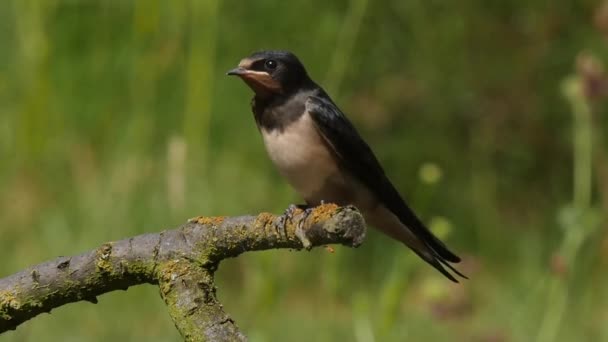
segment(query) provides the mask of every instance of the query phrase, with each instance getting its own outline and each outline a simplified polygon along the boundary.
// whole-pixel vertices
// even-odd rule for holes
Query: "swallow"
[[[307,206],[313,207],[325,202],[341,205],[353,205],[359,209],[368,224],[390,237],[403,243],[424,260],[453,282],[458,282],[454,275],[445,268],[462,277],[467,278],[449,263],[458,263],[461,259],[455,254],[427,228],[406,203],[389,179],[370,147],[362,138],[350,121],[324,90],[311,79],[302,63],[293,53],[286,51],[259,51],[241,60],[237,67],[226,73],[240,77],[254,93],[251,105],[253,115],[268,154],[280,173],[305,201]]]

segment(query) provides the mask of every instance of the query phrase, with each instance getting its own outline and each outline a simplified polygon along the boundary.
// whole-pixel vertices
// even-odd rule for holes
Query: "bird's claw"
[[[285,219],[286,220],[293,221],[293,219],[297,211],[299,210],[306,209],[302,207],[304,206],[302,205],[300,205],[290,204],[283,214],[283,216]]]
[[[276,226],[277,228],[277,232],[280,236],[282,234],[287,237],[287,223],[289,222],[293,223],[293,219],[299,210],[303,210],[306,212],[309,208],[307,205],[303,204],[298,205],[290,204],[283,214],[279,217],[279,221]]]
[[[308,217],[312,212],[314,208],[310,207],[309,207],[304,210],[303,216],[299,221],[296,228],[295,233],[295,235],[299,238],[302,243],[303,247],[308,250],[312,249],[312,245],[306,234],[305,230],[303,228],[305,222]]]

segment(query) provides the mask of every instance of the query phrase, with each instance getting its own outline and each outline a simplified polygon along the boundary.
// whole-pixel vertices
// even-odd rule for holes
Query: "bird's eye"
[[[272,70],[276,69],[277,65],[277,62],[275,60],[269,59],[267,60],[266,60],[264,64],[266,69],[271,70]]]

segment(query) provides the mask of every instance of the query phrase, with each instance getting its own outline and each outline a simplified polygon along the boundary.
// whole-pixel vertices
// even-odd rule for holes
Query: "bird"
[[[312,80],[301,61],[292,52],[280,50],[268,50],[255,52],[241,60],[237,67],[228,71],[227,75],[240,77],[254,93],[251,106],[256,125],[261,134],[267,153],[279,172],[305,201],[308,208],[325,203],[334,203],[338,205],[354,205],[362,214],[366,222],[383,233],[407,246],[422,259],[432,266],[453,282],[459,282],[452,273],[468,278],[451,265],[462,260],[427,228],[406,203],[389,179],[369,145],[365,142],[352,123],[323,89]]]

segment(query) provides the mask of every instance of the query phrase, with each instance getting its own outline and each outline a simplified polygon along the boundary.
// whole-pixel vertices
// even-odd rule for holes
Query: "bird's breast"
[[[330,180],[339,180],[340,176],[338,165],[328,146],[318,132],[311,117],[306,113],[282,129],[267,130],[261,126],[262,136],[269,156],[280,172],[297,191],[307,200],[321,192]]]

